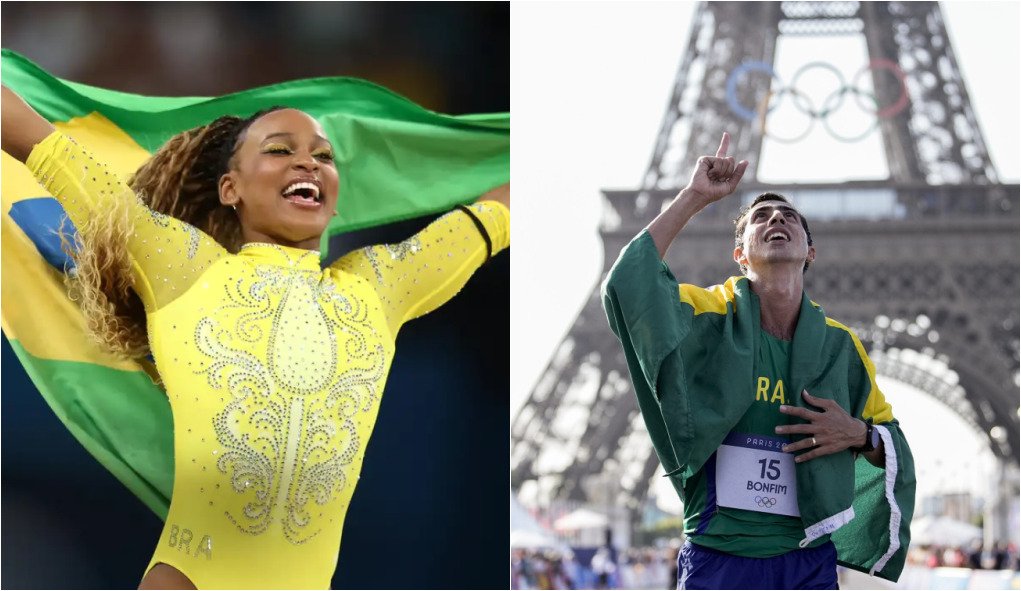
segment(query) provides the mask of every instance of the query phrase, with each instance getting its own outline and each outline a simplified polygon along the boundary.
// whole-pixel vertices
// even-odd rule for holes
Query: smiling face
[[[241,134],[227,173],[221,177],[219,184],[221,204],[235,206],[241,225],[244,242],[264,242],[318,250],[320,239],[336,209],[339,181],[332,147],[318,122],[306,113],[293,109],[282,109],[260,116]]]
[[[743,215],[738,224],[740,239],[734,251],[734,260],[744,269],[755,269],[762,265],[791,263],[807,269],[808,263],[813,262],[815,255],[815,249],[810,243],[810,235],[805,227],[802,217],[790,204],[777,200],[765,200],[755,204]]]

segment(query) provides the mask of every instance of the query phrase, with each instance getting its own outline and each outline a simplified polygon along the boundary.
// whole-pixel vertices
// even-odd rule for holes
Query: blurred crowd
[[[673,589],[676,583],[678,547],[666,548],[651,548],[632,548],[620,554],[606,548],[592,549],[576,549],[562,552],[554,550],[514,550],[512,557],[512,589]]]
[[[634,548],[627,551],[622,561],[621,576],[621,588],[628,589],[675,589],[677,578],[677,555],[680,547],[675,547],[665,548]]]
[[[968,547],[934,545],[930,546],[919,546],[912,548],[909,552],[907,560],[909,564],[931,568],[946,567],[968,568],[978,570],[1019,570],[1019,552],[1016,544],[1000,542],[985,548],[979,541]]]
[[[563,556],[560,552],[552,550],[527,550],[515,549],[512,555],[512,589],[577,589],[582,579],[581,574],[581,568],[570,553]]]

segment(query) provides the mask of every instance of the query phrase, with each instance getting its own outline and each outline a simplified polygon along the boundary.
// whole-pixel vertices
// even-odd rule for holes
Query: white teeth
[[[307,182],[297,182],[289,186],[284,190],[283,195],[287,196],[300,189],[309,189],[312,193],[312,198],[317,201],[319,197],[319,189],[315,184]]]
[[[780,232],[774,232],[767,235],[765,239],[766,242],[771,242],[774,238],[779,237],[788,240],[787,236]]]

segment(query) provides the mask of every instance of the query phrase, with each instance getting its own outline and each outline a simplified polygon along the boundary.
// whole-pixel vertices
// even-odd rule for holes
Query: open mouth
[[[779,231],[772,231],[765,236],[764,242],[768,243],[778,241],[789,242],[790,238],[785,232]]]
[[[312,182],[294,182],[282,191],[282,196],[289,201],[296,204],[308,206],[317,206],[321,204],[321,193],[319,187]]]

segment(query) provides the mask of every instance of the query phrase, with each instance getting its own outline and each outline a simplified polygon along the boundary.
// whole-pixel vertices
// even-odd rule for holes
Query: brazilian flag
[[[339,77],[298,80],[217,97],[149,97],[102,89],[55,78],[17,53],[2,50],[2,82],[64,133],[74,137],[125,181],[155,151],[173,135],[225,115],[245,116],[275,104],[300,109],[318,119],[333,145],[340,179],[339,218],[334,218],[323,241],[339,233],[435,213],[472,200],[490,188],[509,180],[509,115],[503,114],[452,116],[435,113],[368,81]],[[0,233],[2,327],[13,348],[50,407],[82,445],[162,519],[166,516],[173,485],[173,423],[165,392],[154,382],[155,370],[148,360],[124,361],[103,352],[88,338],[79,308],[67,295],[62,275],[73,266],[60,247],[59,231],[74,231],[58,202],[41,187],[22,164],[3,152],[0,173],[3,218]]]

